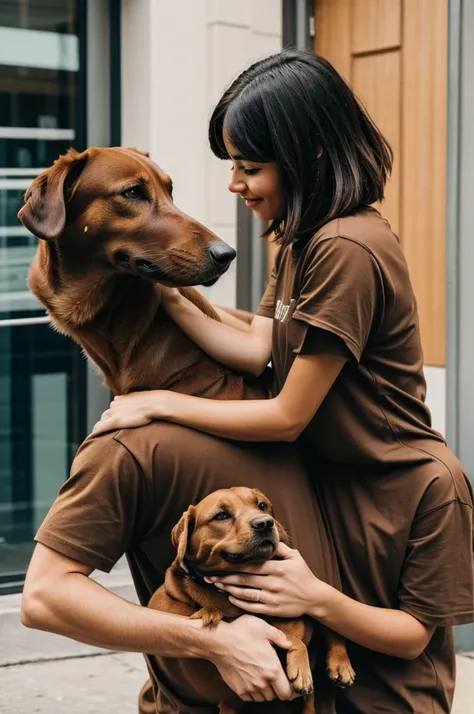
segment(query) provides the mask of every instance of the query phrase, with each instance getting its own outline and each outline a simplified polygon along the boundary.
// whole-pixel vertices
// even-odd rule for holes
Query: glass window
[[[32,179],[71,146],[81,150],[85,144],[84,61],[84,3],[80,0],[3,0],[0,4],[0,454],[0,592],[10,590],[21,580],[31,553],[33,536],[67,474],[72,457],[84,435],[85,421],[85,361],[76,345],[44,323],[34,324],[46,313],[27,289],[26,277],[38,241],[18,222],[17,213],[23,202],[23,195]]]

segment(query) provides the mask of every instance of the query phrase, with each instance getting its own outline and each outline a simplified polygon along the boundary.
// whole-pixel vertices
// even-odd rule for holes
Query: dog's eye
[[[125,197],[131,200],[139,200],[144,198],[143,189],[139,186],[132,186],[122,193]]]
[[[259,502],[258,504],[258,508],[263,511],[266,511],[267,509],[267,504],[264,502]]]
[[[214,516],[213,520],[217,520],[220,521],[228,519],[230,517],[228,513],[224,511],[220,511]]]

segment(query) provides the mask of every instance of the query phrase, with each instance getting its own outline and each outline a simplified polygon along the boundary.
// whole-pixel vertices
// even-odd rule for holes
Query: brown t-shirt
[[[335,585],[339,584],[338,570],[313,490],[295,444],[241,444],[220,439],[172,424],[153,423],[145,427],[89,437],[79,449],[72,466],[71,473],[36,536],[37,541],[83,564],[108,572],[122,555],[126,553],[140,602],[145,606],[154,592],[163,582],[165,573],[176,554],[171,542],[171,530],[186,509],[216,489],[242,485],[259,488],[272,500],[276,517],[290,533],[294,547],[299,549],[314,572]],[[157,711],[161,714],[184,712],[199,714],[215,713],[209,702],[197,701],[186,677],[186,660],[148,657],[147,663],[157,690]],[[316,671],[322,675],[317,687],[317,714],[334,714],[334,695],[321,664]]]
[[[403,661],[351,645],[350,652],[357,675],[356,684],[341,696],[338,711],[374,714],[381,712],[445,714],[450,711],[454,682],[454,646],[451,626],[474,620],[472,512],[472,490],[459,462],[431,426],[429,411],[424,403],[426,391],[416,303],[402,250],[388,223],[373,208],[335,221],[322,228],[306,245],[281,248],[258,314],[274,318],[272,363],[275,377],[275,393],[279,392],[298,353],[344,353],[349,359],[302,438],[309,471],[326,513],[339,560],[344,591],[352,597],[374,606],[403,609],[423,622],[437,628],[425,652],[414,661]]]

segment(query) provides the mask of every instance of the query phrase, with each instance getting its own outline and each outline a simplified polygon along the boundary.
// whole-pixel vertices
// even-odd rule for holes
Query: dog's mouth
[[[221,558],[227,562],[232,563],[260,563],[271,559],[274,555],[278,544],[278,540],[276,537],[270,536],[255,543],[246,551],[235,552],[223,550],[220,553]]]
[[[178,287],[188,287],[198,285],[210,287],[216,283],[219,279],[229,268],[231,261],[226,264],[222,264],[217,267],[213,264],[201,273],[194,276],[190,275],[189,277],[174,275],[172,271],[166,269],[154,262],[144,259],[132,259],[125,251],[117,251],[114,256],[114,262],[117,268],[123,271],[134,274],[143,279],[153,283],[159,282]]]

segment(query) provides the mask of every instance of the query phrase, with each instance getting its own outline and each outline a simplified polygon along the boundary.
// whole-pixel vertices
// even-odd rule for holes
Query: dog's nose
[[[251,526],[253,530],[260,531],[267,531],[274,527],[274,519],[270,516],[263,516],[265,517],[260,517],[251,522]]]
[[[230,246],[225,243],[220,241],[216,241],[209,246],[209,253],[212,259],[217,265],[222,266],[226,266],[232,262],[236,256],[236,251]]]

